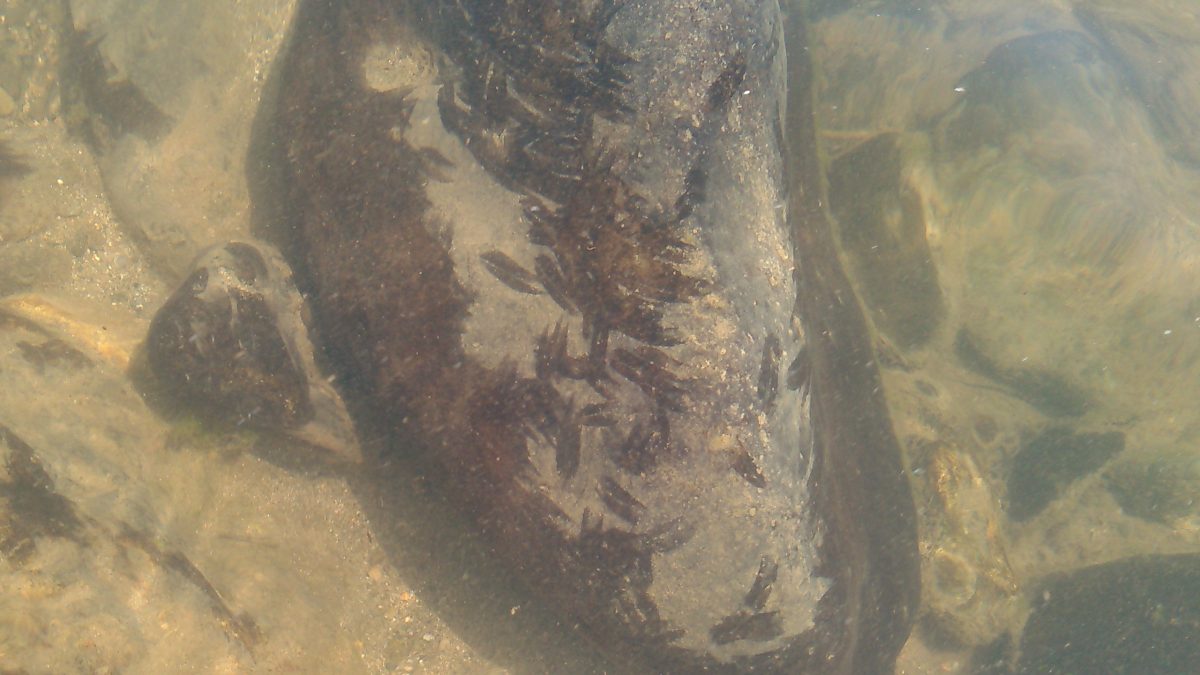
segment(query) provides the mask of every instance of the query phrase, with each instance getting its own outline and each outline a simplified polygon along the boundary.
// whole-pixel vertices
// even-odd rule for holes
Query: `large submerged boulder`
[[[811,105],[811,78],[802,20],[771,2],[617,2],[308,0],[302,4],[280,71],[273,122],[283,187],[282,227],[275,233],[312,303],[316,330],[364,427],[393,435],[390,451],[417,458],[517,576],[612,650],[668,671],[886,673],[907,636],[919,593],[914,506],[880,387],[867,324],[837,259],[823,202]]]

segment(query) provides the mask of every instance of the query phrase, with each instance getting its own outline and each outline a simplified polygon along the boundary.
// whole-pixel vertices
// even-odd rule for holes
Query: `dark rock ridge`
[[[281,66],[273,133],[280,143],[286,220],[278,238],[312,303],[316,331],[364,425],[395,434],[394,451],[416,455],[519,577],[610,650],[666,672],[889,673],[911,626],[919,588],[913,502],[884,401],[866,322],[838,261],[822,201],[810,99],[811,75],[802,22],[770,2],[451,0],[415,2],[305,0]],[[426,54],[435,74],[390,86],[370,70],[381,54]]]

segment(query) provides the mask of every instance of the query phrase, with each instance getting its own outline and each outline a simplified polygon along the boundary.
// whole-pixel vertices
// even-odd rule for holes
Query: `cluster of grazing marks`
[[[525,441],[536,440],[554,447],[555,471],[563,481],[572,479],[580,467],[583,422],[591,421],[576,404],[572,397],[564,397],[552,383],[539,378],[524,378],[517,374],[515,365],[506,362],[490,374],[488,381],[479,384],[478,393],[470,398],[469,416],[476,442],[482,450],[485,460],[493,462],[495,470],[490,475],[496,480],[533,470]]]
[[[506,254],[497,250],[492,250],[480,255],[481,261],[489,273],[506,286],[518,292],[533,295],[541,294],[542,290],[538,285],[538,280],[536,276],[528,271]]]
[[[577,556],[584,561],[585,577],[579,580],[576,587],[604,604],[595,605],[612,609],[614,618],[648,647],[666,649],[683,634],[662,618],[648,590],[652,579],[652,556],[674,550],[691,538],[693,531],[689,526],[677,520],[666,523],[643,534],[605,527],[603,517],[594,517],[585,509],[578,539]]]
[[[663,323],[663,311],[666,304],[692,301],[707,292],[708,283],[683,273],[676,262],[687,249],[667,217],[648,208],[643,200],[615,174],[613,157],[591,152],[584,159],[584,173],[565,203],[555,206],[532,194],[528,199],[537,203],[526,211],[541,214],[531,225],[532,241],[543,242],[550,252],[537,260],[537,274],[558,303],[569,310],[575,307],[584,318],[585,338],[590,342],[589,359],[600,361],[609,342],[608,336],[613,330],[650,346],[670,346],[680,341]]]
[[[757,384],[757,394],[762,404],[763,410],[769,412],[773,409],[778,390],[778,361],[782,354],[781,346],[779,340],[774,334],[769,334],[764,342],[759,378]]]
[[[580,580],[580,586],[586,593],[596,594],[597,606],[613,607],[619,623],[652,640],[669,641],[669,628],[659,615],[657,608],[647,593],[652,579],[652,556],[654,550],[641,535],[628,531],[605,527],[603,516],[593,519],[591,512],[585,509],[578,538],[577,554],[583,563],[588,577]]]
[[[778,611],[764,611],[778,573],[778,563],[765,555],[760,561],[759,567],[750,589],[745,596],[743,602],[746,608],[724,618],[710,629],[710,637],[715,644],[727,644],[743,640],[762,642],[769,641],[783,634]]]
[[[458,97],[444,89],[440,105],[446,126],[460,135],[481,162],[523,196],[530,241],[551,250],[536,257],[535,273],[547,292],[565,311],[583,313],[593,361],[601,361],[608,331],[615,330],[652,345],[667,346],[679,341],[662,326],[662,303],[690,301],[708,291],[706,282],[683,274],[676,265],[686,258],[687,248],[673,230],[671,219],[653,210],[613,172],[616,159],[592,140],[592,119],[596,115],[618,120],[625,110],[619,93],[628,59],[600,40],[618,4],[600,2],[588,16],[566,16],[563,8],[531,5],[527,2],[502,4],[485,2],[466,7],[459,3],[446,11],[473,29],[460,48],[472,67]],[[549,44],[571,44],[583,51],[562,61],[539,51],[534,63],[523,61],[532,47],[516,30],[541,21],[537,37],[550,39]],[[703,194],[703,171],[691,171],[677,210],[688,213]],[[736,87],[745,66],[734,64],[715,86],[717,90]],[[711,100],[721,105],[721,95]]]
[[[766,486],[766,480],[754,459],[744,448],[740,448],[735,454],[731,467],[734,471],[754,487],[763,488]]]
[[[670,415],[688,413],[690,381],[678,374],[682,365],[662,350],[682,342],[663,318],[669,305],[693,302],[711,292],[711,281],[683,272],[693,253],[680,224],[705,200],[707,177],[703,149],[685,177],[673,208],[653,205],[623,178],[629,161],[604,146],[594,132],[596,118],[624,124],[631,114],[622,94],[631,60],[604,40],[605,30],[622,3],[618,0],[546,3],[542,0],[441,0],[437,5],[448,56],[463,69],[460,83],[443,85],[437,100],[442,122],[500,184],[520,196],[528,241],[540,249],[527,268],[499,250],[480,257],[488,272],[515,293],[545,293],[565,314],[579,317],[586,353],[571,354],[565,317],[545,328],[533,346],[534,379],[554,410],[540,412],[525,424],[555,447],[555,469],[560,480],[571,481],[580,471],[583,427],[597,427],[609,460],[624,476],[641,477],[656,469],[668,453],[686,454],[687,448],[673,446]],[[610,523],[586,510],[575,547],[581,574],[596,577],[585,582],[597,608],[618,605],[618,620],[648,644],[668,644],[677,634],[660,618],[648,592],[651,579],[650,555],[680,546],[691,533],[680,523],[651,534],[633,533],[645,507],[616,477],[601,474],[596,490]],[[501,445],[520,441],[501,422],[529,414],[530,405],[508,387],[492,388],[491,396],[511,396],[509,402],[485,404],[471,414],[486,419],[474,432],[491,444],[482,451],[499,454]],[[715,134],[746,73],[746,55],[736,54],[712,84],[704,103],[700,133]],[[617,376],[635,385],[647,401],[625,429],[618,425],[617,411],[626,410]],[[564,381],[586,382],[601,400],[579,406],[557,392]],[[748,455],[740,471],[752,484],[763,485],[763,477]],[[612,527],[615,518],[630,530]]]
[[[582,150],[591,143],[593,114],[616,120],[628,112],[621,95],[628,58],[601,41],[618,3],[602,1],[591,11],[537,0],[461,2],[443,0],[441,11],[446,39],[442,40],[453,59],[463,67],[463,78],[458,87],[443,85],[438,102],[445,126],[462,136],[477,159],[502,184],[518,193],[535,192],[562,203],[582,176]]]

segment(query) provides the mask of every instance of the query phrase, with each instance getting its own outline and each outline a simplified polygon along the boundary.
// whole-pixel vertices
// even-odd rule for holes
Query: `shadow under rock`
[[[398,444],[394,441],[380,441],[365,449],[367,469],[347,479],[371,524],[372,533],[402,578],[411,586],[425,604],[479,655],[515,674],[556,673],[600,674],[617,672],[638,675],[629,663],[610,663],[574,626],[562,623],[564,617],[537,600],[470,528],[455,506],[434,491],[435,480],[424,475],[419,465],[380,448],[384,443]]]

